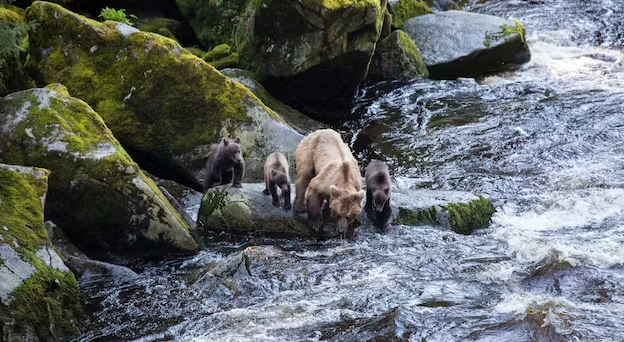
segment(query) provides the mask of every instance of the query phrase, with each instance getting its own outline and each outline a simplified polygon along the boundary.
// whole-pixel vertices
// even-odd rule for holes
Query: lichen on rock
[[[394,1],[390,0],[389,2],[393,9],[392,20],[392,26],[396,28],[401,28],[406,20],[422,15],[429,14],[431,13],[431,9],[425,0],[396,0]]]
[[[62,340],[77,336],[83,312],[83,299],[74,276],[64,264],[51,244],[43,223],[43,207],[47,189],[48,170],[35,168],[0,164],[0,227],[0,294],[0,322],[3,322],[3,336],[13,341],[38,340]]]
[[[186,224],[153,183],[123,149],[99,116],[84,102],[49,89],[32,89],[12,94],[0,100],[0,162],[44,167],[52,171],[46,208],[46,217],[65,228],[70,238],[81,249],[91,256],[106,257],[109,253],[115,255],[148,253],[160,254],[172,251],[193,251],[198,247],[189,233]]]

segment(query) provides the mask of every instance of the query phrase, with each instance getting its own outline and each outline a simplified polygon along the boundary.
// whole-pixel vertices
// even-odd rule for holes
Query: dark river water
[[[515,18],[524,23],[533,59],[519,70],[478,80],[426,81],[378,84],[362,89],[355,110],[363,119],[340,129],[353,133],[351,143],[359,159],[386,158],[396,178],[396,186],[470,191],[491,197],[497,210],[490,227],[470,236],[457,235],[439,227],[392,226],[387,234],[361,233],[352,241],[329,241],[258,239],[236,243],[208,240],[208,249],[191,258],[131,264],[139,276],[111,281],[95,278],[83,280],[81,285],[87,295],[90,315],[81,341],[571,341],[624,341],[624,0],[495,0],[467,2],[466,10]],[[211,278],[194,285],[187,281],[194,269],[249,247],[251,277],[239,273],[229,280]]]

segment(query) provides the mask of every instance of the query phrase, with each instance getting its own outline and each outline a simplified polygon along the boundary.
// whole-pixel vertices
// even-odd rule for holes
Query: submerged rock
[[[406,33],[400,30],[395,30],[387,37],[378,43],[375,53],[370,65],[368,74],[371,79],[378,80],[411,79],[419,77],[428,77],[429,73],[420,54],[416,45]]]
[[[2,341],[58,341],[77,336],[83,312],[83,298],[75,278],[50,243],[43,221],[43,207],[46,195],[49,171],[36,168],[0,164],[0,233],[0,321],[2,325]]]
[[[432,78],[439,79],[454,79],[458,77],[475,77],[516,67],[529,61],[531,56],[524,37],[524,29],[520,22],[489,15],[457,11],[453,10],[421,16],[407,20],[403,25],[403,29],[413,40],[417,45]]]
[[[283,234],[309,237],[317,235],[309,225],[305,214],[296,216],[293,211],[273,206],[269,197],[263,194],[264,184],[245,183],[242,188],[234,188],[228,185],[211,188],[204,194],[198,215],[198,225],[211,230],[221,230],[235,232],[257,232]],[[469,193],[448,191],[392,189],[392,218],[391,225],[403,224],[413,226],[425,224],[440,224],[460,234],[469,234],[476,229],[487,227],[494,212],[494,207],[489,200]],[[339,235],[336,222],[330,218],[324,225],[321,234],[325,237],[335,237]],[[363,209],[358,219],[361,225],[356,231],[361,230],[374,231],[375,227]]]
[[[50,89],[32,89],[9,95],[0,100],[0,162],[44,167],[52,171],[49,181],[49,191],[46,206],[46,217],[65,229],[69,237],[79,249],[91,256],[105,257],[110,253],[115,255],[150,254],[161,254],[173,251],[194,251],[198,245],[188,232],[188,227],[151,180],[145,175],[120,145],[99,116],[84,102]]]
[[[39,22],[40,26],[31,36],[31,66],[42,82],[59,82],[67,86],[71,94],[89,103],[102,117],[115,136],[137,161],[156,176],[174,175],[187,184],[199,189],[210,145],[228,136],[239,137],[247,165],[247,179],[261,179],[264,158],[273,151],[280,150],[293,155],[296,147],[302,136],[285,124],[280,116],[265,106],[248,90],[240,84],[231,80],[172,40],[159,35],[140,31],[130,26],[115,22],[96,22],[51,3],[36,1],[27,9],[27,18]]]

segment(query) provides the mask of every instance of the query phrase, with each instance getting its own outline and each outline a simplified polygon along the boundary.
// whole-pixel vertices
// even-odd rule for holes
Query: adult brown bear
[[[338,218],[338,225],[340,233],[348,237],[352,234],[354,221],[361,212],[364,193],[357,161],[353,156],[348,146],[342,141],[341,137],[336,131],[329,129],[314,131],[300,142],[296,151],[297,178],[295,183],[296,193],[294,204],[294,211],[299,212],[307,211],[312,228],[318,232],[323,225],[322,208],[324,200],[328,200],[331,215]]]
[[[211,187],[229,183],[231,181],[233,182],[232,187],[242,188],[241,182],[245,171],[245,165],[240,146],[240,138],[235,139],[225,139],[214,148],[207,161],[204,178],[203,189],[205,191]]]
[[[365,178],[366,186],[366,199],[365,210],[377,228],[385,232],[388,228],[388,224],[391,218],[392,212],[390,205],[391,193],[391,180],[387,165],[383,162],[378,160],[372,160],[366,168]]]
[[[279,197],[277,192],[277,188],[280,187],[284,201],[284,209],[291,209],[291,190],[289,174],[289,166],[286,158],[281,152],[272,152],[267,158],[264,167],[265,183],[266,187],[263,193],[267,195],[271,194],[272,198],[272,204],[275,206],[279,206]]]

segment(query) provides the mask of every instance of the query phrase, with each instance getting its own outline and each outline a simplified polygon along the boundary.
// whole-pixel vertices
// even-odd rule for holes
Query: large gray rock
[[[83,299],[74,276],[66,266],[50,242],[43,223],[43,207],[45,203],[49,171],[42,169],[0,164],[0,322],[2,333],[0,341],[57,341],[66,340],[78,334],[83,310]]]
[[[295,215],[293,211],[273,206],[269,196],[262,194],[264,184],[244,183],[242,188],[234,188],[230,186],[222,186],[210,189],[204,194],[198,215],[198,224],[206,229],[236,232],[253,232],[276,233],[310,237],[316,235],[309,225],[305,215]],[[465,192],[423,190],[392,189],[392,224],[414,225],[429,224],[440,224],[458,233],[468,234],[477,229],[487,227],[494,212],[493,205],[487,199]],[[324,224],[321,235],[327,237],[337,237],[338,233],[336,222],[330,219]],[[355,230],[375,231],[373,224],[363,209],[358,219],[362,225]]]
[[[516,67],[529,61],[531,56],[524,37],[524,30],[520,22],[489,15],[457,11],[453,10],[421,16],[407,20],[403,25],[403,29],[415,42],[427,67],[432,78],[441,79],[454,79],[458,77],[474,77]]]
[[[21,165],[45,167],[51,171],[48,199],[46,206],[46,217],[64,228],[72,241],[82,250],[94,257],[106,257],[110,254],[161,254],[173,251],[195,251],[198,246],[188,230],[188,226],[171,206],[153,182],[142,171],[121,146],[101,119],[88,104],[76,98],[70,97],[59,88],[60,92],[49,89],[32,89],[11,94],[0,100],[0,162]]]

